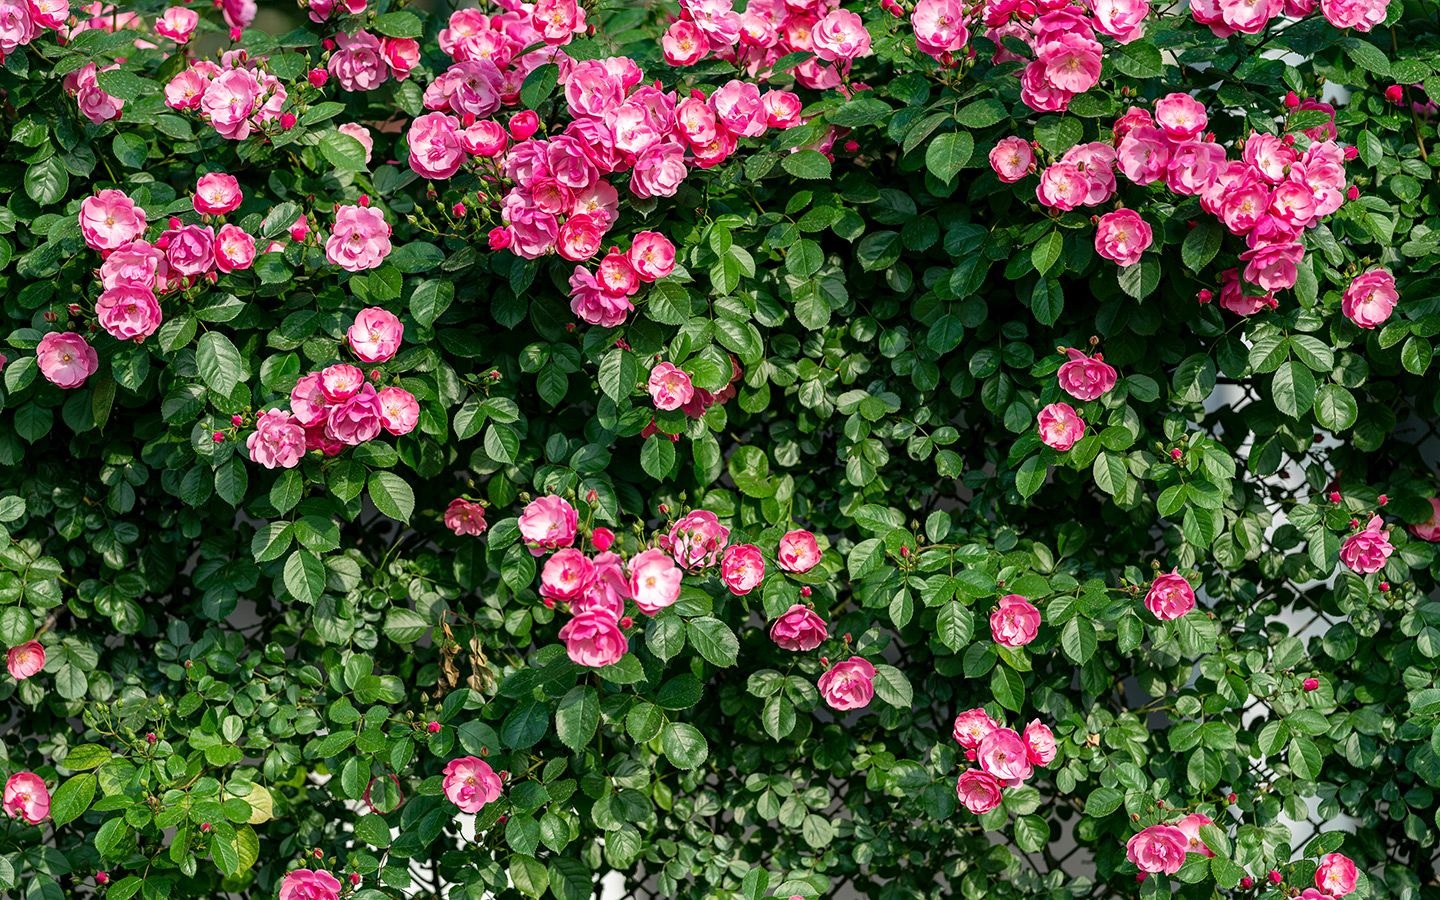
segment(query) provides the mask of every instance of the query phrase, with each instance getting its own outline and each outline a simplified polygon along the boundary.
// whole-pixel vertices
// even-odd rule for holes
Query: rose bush
[[[5,292],[0,415],[0,638],[7,649],[0,888],[28,897],[589,897],[605,872],[665,897],[1093,895],[1432,896],[1440,825],[1440,623],[1434,338],[1440,330],[1435,166],[1440,20],[1423,0],[926,0],[843,5],[835,0],[685,0],[678,6],[508,0],[455,10],[388,0],[311,0],[297,8],[0,0],[0,286]]]

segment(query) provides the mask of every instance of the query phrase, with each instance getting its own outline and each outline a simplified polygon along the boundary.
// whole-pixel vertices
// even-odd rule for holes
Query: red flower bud
[[[619,624],[622,629],[628,629],[632,627],[634,623],[633,618],[629,616],[625,616],[620,620]]]
[[[1232,791],[1228,796],[1227,800],[1230,804],[1234,804],[1238,802],[1238,794]]]
[[[430,721],[427,726],[428,733],[437,733],[441,731],[441,724],[437,721]]]
[[[1383,593],[1388,593],[1391,588],[1390,584],[1386,581],[1381,581],[1378,586],[1379,590]]]
[[[527,140],[535,134],[539,127],[540,122],[537,113],[532,110],[525,110],[511,117],[509,124],[509,131],[513,139],[520,141]]]
[[[1337,491],[1331,491],[1328,496],[1329,501],[1333,503],[1340,503],[1342,498],[1340,493]]]
[[[310,84],[317,89],[322,87],[328,80],[328,73],[325,68],[317,67],[310,70],[307,74],[307,78]]]
[[[1249,875],[1242,877],[1240,884],[1242,888],[1249,889],[1253,886],[1254,882],[1252,878]]]
[[[1281,875],[1278,870],[1271,869],[1267,876],[1271,883],[1276,884],[1280,884],[1283,880]]]
[[[282,129],[287,131],[291,129],[296,125],[297,117],[292,113],[283,113],[280,117],[279,121]]]
[[[451,212],[453,217],[462,218],[466,215],[467,210],[463,203],[457,202],[452,208]]]
[[[358,205],[362,207],[368,207],[370,204],[370,199],[367,194],[362,194],[358,199]]]
[[[1384,94],[1385,98],[1390,102],[1397,105],[1400,104],[1403,98],[1403,87],[1397,84],[1393,84],[1385,89]]]
[[[1178,461],[1182,458],[1183,454],[1182,450],[1179,448],[1172,448],[1170,455],[1173,460]]]
[[[225,439],[225,435],[219,431],[215,431],[212,436],[213,442],[218,444],[219,443],[223,443]]]
[[[203,822],[200,827],[202,833],[209,833],[212,829],[212,825],[208,822]]]
[[[1358,186],[1352,185],[1347,189],[1346,196],[1351,202],[1359,199],[1360,194]]]
[[[800,591],[801,597],[807,598],[811,596],[812,592],[810,586],[802,586]]]
[[[1300,101],[1297,95],[1294,91],[1288,91],[1284,99],[1284,103],[1287,108],[1294,109],[1300,105]]]
[[[1197,302],[1202,305],[1210,303],[1213,297],[1213,293],[1208,289],[1201,289],[1197,294]]]
[[[1378,497],[1378,503],[1380,506],[1384,506],[1388,504],[1388,496],[1384,494],[1380,494]]]
[[[349,878],[350,884],[353,886],[359,886],[362,881],[362,876],[358,873],[350,873]]]
[[[97,884],[103,885],[109,882],[109,876],[107,872],[103,871],[96,871],[94,878]]]
[[[1303,691],[1312,692],[1319,688],[1319,683],[1318,679],[1311,677],[1304,680],[1302,684]]]

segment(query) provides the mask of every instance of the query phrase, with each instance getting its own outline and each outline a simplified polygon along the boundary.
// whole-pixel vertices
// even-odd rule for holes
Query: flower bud
[[[535,134],[539,127],[539,118],[534,110],[525,110],[511,117],[509,124],[509,131],[513,139],[520,141],[527,140]]]
[[[429,733],[437,733],[441,731],[441,724],[437,721],[432,720],[427,725],[427,729]]]
[[[1311,677],[1304,680],[1302,684],[1302,687],[1305,692],[1312,692],[1318,689],[1319,685],[1318,679]]]

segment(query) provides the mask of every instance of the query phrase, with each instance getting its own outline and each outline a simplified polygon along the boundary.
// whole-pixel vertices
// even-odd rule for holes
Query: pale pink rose
[[[594,577],[594,566],[590,559],[578,549],[567,548],[558,551],[550,557],[542,568],[540,594],[557,601],[570,602],[581,596]]]
[[[39,673],[43,668],[46,661],[46,652],[40,641],[32,640],[18,646],[10,648],[7,653],[7,668],[11,676],[17,680],[25,680]]]
[[[1429,519],[1422,523],[1408,526],[1410,533],[1418,539],[1433,543],[1440,542],[1440,497],[1430,499],[1431,515]]]
[[[795,573],[804,573],[815,567],[821,561],[821,554],[814,534],[805,529],[788,531],[780,540],[777,552],[777,561],[782,569]]]
[[[1292,287],[1298,276],[1298,264],[1303,255],[1303,246],[1297,242],[1265,244],[1243,252],[1239,257],[1248,263],[1244,272],[1245,280],[1267,291],[1272,291]]]
[[[692,570],[707,568],[715,565],[728,541],[729,529],[721,525],[714,513],[703,509],[693,511],[674,523],[669,533],[661,538],[661,546],[670,552],[682,567]]]
[[[469,155],[490,158],[497,156],[508,147],[509,138],[503,126],[491,120],[479,120],[464,129],[460,134],[461,146]]]
[[[1153,581],[1144,599],[1145,607],[1162,622],[1177,619],[1189,613],[1197,605],[1194,591],[1186,578],[1178,574],[1177,568],[1170,573],[1160,574]]]
[[[1027,64],[1021,73],[1021,100],[1031,109],[1042,112],[1057,112],[1066,110],[1074,94],[1056,87],[1046,78],[1046,64],[1039,60],[1033,60]]]
[[[1081,401],[1092,401],[1106,394],[1115,387],[1118,375],[1115,369],[1103,360],[1101,355],[1088,356],[1078,349],[1070,348],[1065,351],[1068,361],[1060,366],[1057,375],[1059,385],[1067,394]]]
[[[282,468],[293,468],[299,464],[306,449],[305,428],[290,415],[279,409],[272,409],[257,415],[256,430],[246,439],[246,446],[253,461],[269,469]]]
[[[977,749],[984,738],[1001,726],[981,708],[974,708],[958,714],[953,723],[952,736],[961,747],[971,751]]]
[[[1043,66],[1043,77],[1052,88],[1073,94],[1087,91],[1098,82],[1102,66],[1101,45],[1091,37],[1071,32],[1063,34],[1056,39],[1042,43],[1037,49],[1037,62]]]
[[[292,414],[300,425],[308,428],[323,421],[326,414],[326,408],[331,401],[325,396],[322,381],[322,373],[312,372],[300,377],[290,394]],[[354,389],[358,390],[358,382]]]
[[[426,108],[438,111],[447,111],[460,115],[473,115],[478,119],[489,117],[498,111],[505,99],[505,78],[497,67],[496,63],[488,59],[459,61],[439,76],[424,92],[423,103]],[[517,96],[510,102],[518,102],[518,83],[515,88]]]
[[[39,343],[36,350],[37,363],[42,375],[53,384],[64,389],[73,389],[82,386],[88,377],[98,369],[98,355],[81,335],[71,332],[46,334]]]
[[[802,123],[801,111],[804,104],[794,92],[782,90],[768,90],[762,96],[762,101],[766,114],[766,123],[768,128],[788,129]]]
[[[1154,120],[1167,137],[1177,143],[1191,139],[1203,133],[1208,123],[1208,116],[1204,105],[1187,94],[1177,92],[1166,95],[1155,102]]]
[[[1313,887],[1309,887],[1302,891],[1298,896],[1298,900],[1335,900],[1337,899]]]
[[[1387,321],[1399,299],[1394,278],[1386,268],[1371,270],[1353,279],[1343,294],[1341,308],[1344,315],[1360,328],[1372,329]]]
[[[138,238],[146,229],[146,214],[122,190],[106,189],[82,201],[79,213],[79,225],[86,244],[92,249],[99,251],[114,250]]]
[[[462,498],[455,498],[448,504],[443,516],[445,526],[459,536],[479,536],[488,528],[483,507],[480,503],[466,500]]]
[[[1217,144],[1199,140],[1190,140],[1173,145],[1165,176],[1166,185],[1175,193],[1190,196],[1201,194],[1211,187],[1219,176],[1226,162],[1224,148]]]
[[[1103,142],[1089,142],[1076,145],[1065,152],[1060,162],[1076,166],[1090,184],[1081,203],[1087,206],[1097,206],[1108,202],[1114,195],[1117,189],[1116,166],[1116,154],[1113,146]]]
[[[1127,843],[1127,858],[1143,872],[1173,874],[1179,871],[1185,863],[1187,838],[1178,828],[1166,825],[1153,825],[1133,836]]]
[[[152,291],[145,287],[118,286],[102,291],[96,302],[97,319],[103,329],[118,340],[131,340],[147,337],[157,330],[163,318],[160,308]]]
[[[336,128],[338,132],[356,139],[361,145],[364,151],[364,160],[366,167],[370,164],[372,156],[374,142],[369,129],[362,125],[355,123],[343,123]]]
[[[599,251],[604,237],[604,230],[600,223],[587,214],[572,214],[561,227],[557,236],[557,252],[562,258],[574,262],[578,262],[590,259]]]
[[[1237,268],[1223,271],[1219,304],[1223,308],[1240,315],[1252,315],[1265,308],[1274,308],[1279,305],[1272,295],[1254,296],[1246,295],[1241,285]]]
[[[214,240],[215,265],[222,273],[248,269],[253,263],[256,253],[255,239],[237,225],[227,223],[221,226]]]
[[[629,587],[632,598],[641,611],[652,616],[664,608],[673,605],[679,596],[683,572],[663,550],[653,548],[640,552],[629,561]]]
[[[99,271],[103,288],[108,289],[120,286],[136,287],[162,291],[167,287],[168,264],[163,251],[142,240],[135,240],[109,253]]]
[[[1022,179],[1035,169],[1035,157],[1030,144],[1022,138],[1015,136],[1010,136],[1001,139],[989,153],[989,162],[993,170],[1002,182],[1013,183]]]
[[[683,146],[673,141],[665,141],[648,147],[636,160],[631,179],[631,191],[640,198],[674,196],[687,174]]]
[[[1279,15],[1283,10],[1284,0],[1217,0],[1219,8],[1221,21],[1230,28],[1246,34],[1256,34],[1263,30],[1270,20]]]
[[[231,28],[233,34],[235,29],[244,29],[252,23],[258,10],[256,0],[222,0],[219,4],[226,22]],[[331,900],[331,898],[321,898],[321,900]]]
[[[721,578],[729,590],[737,596],[744,596],[762,583],[765,571],[765,564],[763,556],[759,548],[750,544],[739,544],[727,547],[723,555],[721,565]]]
[[[347,446],[357,446],[377,437],[382,429],[381,418],[382,411],[377,390],[367,382],[353,395],[339,401],[328,408],[324,434],[331,439]]]
[[[35,33],[35,23],[29,3],[25,0],[0,0],[0,60],[12,53],[19,47],[30,43]]]
[[[3,795],[3,806],[6,813],[13,818],[20,819],[29,824],[36,825],[44,821],[50,814],[50,795],[43,780],[36,774],[29,772],[18,772],[10,777],[5,784]]]
[[[571,309],[579,318],[588,323],[605,327],[614,327],[623,323],[629,311],[635,309],[633,304],[624,294],[614,294],[602,288],[597,281],[594,274],[582,266],[577,266],[569,281],[571,292]]]
[[[719,121],[729,133],[737,137],[747,136],[752,137],[765,134],[767,115],[759,89],[755,84],[732,79],[713,93],[709,98],[709,102]]]
[[[860,16],[848,10],[838,9],[828,13],[816,23],[811,32],[815,56],[823,60],[835,62],[849,62],[857,58],[871,55],[871,38]]]
[[[611,552],[600,552],[592,560],[593,576],[580,597],[571,601],[571,613],[575,615],[586,612],[603,614],[618,622],[625,615],[625,601],[632,598],[631,586],[624,567],[624,561],[618,554]],[[610,546],[602,535],[609,529],[599,528],[592,531],[592,541],[598,549],[601,545]]]
[[[652,368],[648,381],[648,390],[657,409],[664,410],[675,410],[688,403],[694,394],[694,389],[690,376],[671,363],[662,361]]]
[[[1095,29],[1101,33],[1113,38],[1123,45],[1129,43],[1144,35],[1144,22],[1150,12],[1150,0],[1090,0]]]
[[[1342,897],[1354,892],[1357,886],[1358,871],[1353,861],[1341,853],[1333,852],[1322,857],[1314,877],[1316,888],[1336,897]],[[1384,11],[1382,3],[1382,16]]]
[[[1085,424],[1074,409],[1068,404],[1061,402],[1050,404],[1041,410],[1037,417],[1039,433],[1043,443],[1050,447],[1059,451],[1067,451],[1085,435]]]
[[[366,383],[364,373],[358,367],[348,364],[336,364],[327,367],[319,373],[321,390],[326,401],[331,404],[350,398],[360,391]]]
[[[1127,131],[1117,147],[1117,165],[1122,173],[1133,182],[1140,185],[1150,184],[1164,177],[1167,171],[1170,155],[1170,144],[1162,130],[1151,125],[1135,125]]]
[[[200,98],[199,109],[218,134],[228,139],[243,140],[249,136],[253,126],[252,115],[256,112],[263,90],[262,83],[246,68],[230,68],[211,79]]]
[[[409,152],[409,165],[418,174],[427,179],[446,179],[455,174],[468,157],[461,141],[460,122],[452,116],[441,112],[431,112],[412,120],[407,137]]]
[[[122,99],[112,96],[100,87],[98,81],[98,72],[118,68],[116,64],[97,71],[95,63],[88,63],[80,69],[65,76],[63,83],[66,90],[74,95],[80,112],[95,125],[120,118],[125,103]]]
[[[199,16],[195,11],[181,6],[167,8],[163,14],[156,20],[155,27],[156,34],[170,38],[178,43],[184,43],[189,40],[198,24]]]
[[[332,54],[327,66],[329,73],[338,80],[343,89],[350,92],[370,90],[378,86],[388,78],[389,70],[382,53],[381,40],[363,29],[352,35],[341,33],[335,36],[336,49]]]
[[[344,205],[337,210],[335,225],[326,243],[326,254],[328,261],[349,271],[355,272],[377,267],[391,251],[391,229],[379,208]]]
[[[207,225],[183,225],[178,228],[167,231],[164,236],[168,241],[166,256],[170,268],[182,275],[199,276],[209,272],[215,265],[214,229]]]
[[[1277,187],[1272,197],[1270,209],[1271,214],[1281,220],[1296,232],[1309,226],[1316,218],[1316,204],[1314,191],[1300,181],[1290,180]]]
[[[1013,785],[1028,779],[1033,772],[1033,765],[1030,761],[1026,745],[1020,735],[1010,728],[1000,727],[986,734],[976,749],[977,761],[983,770],[1001,780]]]
[[[1116,263],[1123,268],[1139,262],[1145,250],[1151,245],[1153,237],[1151,228],[1137,213],[1129,209],[1121,209],[1105,214],[1099,218],[1095,240],[1095,248],[1099,255]]]
[[[628,643],[614,618],[603,612],[583,612],[574,616],[560,629],[559,637],[565,644],[568,657],[577,664],[588,667],[601,667],[617,663],[628,651]]]
[[[996,643],[1009,648],[1016,648],[1027,645],[1035,639],[1041,619],[1039,610],[1025,598],[1011,593],[1001,598],[997,607],[992,613],[989,620],[993,638]]]
[[[678,20],[670,25],[661,38],[662,55],[666,63],[673,67],[687,67],[698,63],[709,51],[709,42],[693,22],[686,20]]]
[[[1242,154],[1242,158],[1260,178],[1272,185],[1281,183],[1286,177],[1287,171],[1297,159],[1297,154],[1292,147],[1284,143],[1280,137],[1262,132],[1256,132],[1247,139]]]
[[[597,267],[595,277],[602,290],[612,294],[631,295],[638,291],[641,280],[627,256],[619,253],[617,248],[612,247],[611,251],[604,257]]]
[[[381,55],[393,76],[398,80],[404,80],[419,61],[420,49],[419,42],[412,38],[394,38],[386,37],[381,40]]]
[[[962,805],[973,814],[982,814],[997,808],[1001,803],[1003,784],[998,778],[979,769],[971,768],[961,773],[957,782],[957,794]]]
[[[446,797],[464,813],[477,814],[484,806],[497,800],[502,792],[501,780],[488,763],[481,759],[471,756],[449,760],[443,771],[442,789]]]
[[[394,357],[400,346],[404,332],[404,326],[396,315],[380,307],[368,307],[360,312],[345,334],[352,350],[360,360],[369,363],[386,362]]]
[[[414,430],[418,423],[419,405],[413,394],[401,387],[390,386],[377,391],[380,408],[380,420],[383,430],[394,436],[402,436]]]
[[[1215,853],[1200,839],[1200,828],[1205,825],[1214,824],[1213,820],[1202,813],[1193,813],[1178,820],[1174,825],[1186,838],[1186,848],[1187,852],[1202,854],[1206,857],[1214,857]]]
[[[1073,210],[1084,202],[1090,190],[1090,180],[1075,164],[1060,162],[1047,167],[1042,173],[1036,189],[1036,195],[1042,205],[1066,211]]]
[[[792,651],[810,651],[819,646],[829,636],[825,620],[807,606],[795,603],[772,624],[770,634],[772,641],[781,648]]]
[[[1341,561],[1354,571],[1363,574],[1373,574],[1383,569],[1388,559],[1394,552],[1394,548],[1388,540],[1388,531],[1384,530],[1382,517],[1376,515],[1371,518],[1364,529],[1348,537],[1342,545],[1340,552]]]
[[[1364,33],[1384,22],[1387,14],[1388,0],[1320,0],[1320,7],[1322,14],[1328,22],[1338,28],[1350,28]]]
[[[194,68],[188,68],[175,75],[166,85],[164,90],[166,106],[176,110],[198,109],[209,82],[207,78]]]
[[[526,506],[518,520],[519,530],[532,555],[541,556],[545,550],[554,550],[571,546],[575,539],[578,527],[578,513],[567,501],[556,495],[544,495],[534,499]]]
[[[642,231],[635,235],[628,253],[629,260],[641,281],[651,282],[670,275],[674,268],[676,255],[676,249],[669,239],[663,235],[652,231]]]
[[[1022,735],[1030,762],[1035,765],[1046,766],[1053,762],[1057,754],[1057,748],[1054,736],[1050,728],[1042,723],[1037,718],[1027,725]]]
[[[876,673],[874,666],[860,656],[853,656],[846,660],[838,663],[822,674],[818,681],[818,689],[828,705],[835,710],[846,711],[867,707],[874,695],[873,679]]]
[[[919,0],[912,11],[910,20],[914,30],[917,48],[929,55],[936,57],[957,51],[966,44],[970,35],[965,25],[966,15],[964,6],[957,0]]]

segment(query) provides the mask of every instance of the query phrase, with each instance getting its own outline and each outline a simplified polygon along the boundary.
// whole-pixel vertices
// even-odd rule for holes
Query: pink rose
[[[1129,129],[1117,147],[1117,164],[1121,172],[1134,183],[1144,185],[1160,180],[1166,173],[1170,156],[1170,145],[1161,129],[1141,123]]]
[[[628,253],[628,259],[640,279],[645,282],[651,282],[670,275],[674,268],[676,253],[674,245],[664,235],[651,231],[642,231],[635,235]]]
[[[721,525],[714,513],[702,509],[693,511],[674,523],[669,533],[661,538],[661,546],[670,552],[681,566],[690,570],[702,569],[715,565],[728,541],[729,529]]]
[[[674,196],[687,174],[684,158],[684,147],[673,141],[666,141],[650,146],[637,157],[632,173],[631,190],[639,198]]]
[[[588,667],[602,667],[618,662],[628,651],[628,643],[614,618],[603,612],[583,612],[574,616],[560,629],[559,638],[565,643],[568,657],[577,664]]]
[[[1182,818],[1173,825],[1185,836],[1187,852],[1199,853],[1207,857],[1214,857],[1215,853],[1201,840],[1199,832],[1203,825],[1214,824],[1213,820],[1202,813],[1193,813]]]
[[[1067,394],[1081,401],[1092,401],[1106,394],[1115,387],[1118,372],[1098,354],[1092,357],[1073,347],[1065,351],[1069,361],[1061,365],[1057,373],[1059,385]]]
[[[53,384],[64,389],[73,389],[82,386],[88,377],[98,369],[98,355],[81,335],[71,332],[45,334],[36,348],[37,362],[42,375]]]
[[[41,671],[46,661],[46,651],[39,641],[32,640],[18,646],[10,648],[7,653],[7,668],[10,675],[18,681],[28,679]]]
[[[79,214],[79,225],[86,244],[92,249],[99,251],[114,250],[139,237],[146,229],[146,214],[122,190],[106,189],[82,201]]]
[[[0,0],[0,60],[12,53],[19,47],[29,44],[34,37],[35,25],[29,3],[25,0]]]
[[[578,6],[575,0],[537,0],[532,13],[532,22],[546,44],[557,46],[568,44],[576,34],[583,33],[587,30],[586,15],[584,9]]]
[[[1388,7],[1388,0],[1320,0],[1321,12],[1325,19],[1337,28],[1348,28],[1363,32],[1367,32],[1385,21]]]
[[[304,427],[311,427],[323,421],[326,415],[326,408],[330,402],[323,392],[322,373],[312,372],[298,379],[290,395],[292,414],[298,423]],[[358,383],[354,389],[358,390]]]
[[[1187,840],[1186,835],[1177,828],[1166,825],[1153,825],[1133,836],[1127,843],[1127,858],[1143,872],[1153,873],[1176,874],[1185,863]]]
[[[826,14],[811,30],[814,54],[820,59],[828,61],[848,62],[871,54],[871,38],[860,16],[848,10],[838,9]]]
[[[768,128],[787,129],[794,127],[802,122],[801,112],[803,108],[803,103],[798,96],[792,92],[783,90],[769,90],[761,96],[766,115],[766,124]]]
[[[1173,192],[1186,196],[1199,195],[1208,190],[1217,180],[1226,162],[1225,151],[1219,144],[1196,140],[1190,140],[1175,145],[1172,150],[1165,177],[1166,186]]]
[[[503,152],[508,145],[509,138],[503,126],[491,120],[480,120],[465,128],[460,135],[461,144],[464,150],[471,155],[492,158]]]
[[[954,719],[952,736],[961,747],[971,751],[977,749],[984,738],[1001,726],[981,708],[974,708],[961,713]]]
[[[287,872],[282,880],[279,891],[279,900],[338,900],[342,888],[341,884],[330,872],[322,870],[296,869]]]
[[[75,95],[79,111],[95,125],[120,118],[125,101],[109,94],[100,87],[98,81],[98,71],[107,71],[118,67],[118,63],[97,71],[95,63],[88,63],[80,69],[65,76],[63,83],[66,90]]]
[[[1315,874],[1315,884],[1317,888],[1336,897],[1342,897],[1351,893],[1356,889],[1358,872],[1355,864],[1351,859],[1338,852],[1333,852],[1323,856]]]
[[[763,556],[759,548],[750,544],[739,544],[727,547],[724,552],[721,564],[721,578],[729,590],[737,596],[744,596],[762,583],[765,571],[765,564]]]
[[[223,215],[233,211],[239,207],[243,199],[243,194],[236,178],[228,174],[215,172],[202,176],[198,179],[192,202],[195,211],[203,215]]]
[[[443,516],[445,526],[459,536],[480,536],[487,528],[487,523],[484,517],[484,507],[479,503],[466,500],[462,498],[455,498],[448,505]]]
[[[155,28],[156,33],[162,36],[171,38],[178,43],[184,43],[189,40],[198,24],[199,18],[198,13],[185,7],[178,6],[167,8],[160,18],[156,19]]]
[[[1343,544],[1340,551],[1340,559],[1353,571],[1363,574],[1373,574],[1383,569],[1388,559],[1395,550],[1388,540],[1388,532],[1383,529],[1383,520],[1377,515],[1371,518],[1364,529],[1348,537]]]
[[[254,238],[238,226],[228,223],[221,226],[214,241],[215,265],[222,273],[248,269],[253,263],[256,253],[256,247]]]
[[[252,119],[263,91],[261,83],[247,68],[232,68],[226,70],[211,80],[201,96],[199,106],[201,113],[207,117],[212,127],[223,137],[233,140],[244,140],[250,135],[253,124]]]
[[[594,577],[594,566],[590,559],[578,549],[566,548],[556,552],[547,560],[541,572],[540,595],[558,601],[569,602],[579,598]]]
[[[1035,639],[1041,619],[1039,610],[1025,598],[1011,593],[1001,598],[997,607],[990,616],[990,625],[993,639],[996,643],[1009,648],[1017,648],[1028,644]]]
[[[326,243],[326,254],[328,261],[349,271],[355,272],[377,267],[391,251],[391,228],[378,208],[344,205],[337,211],[335,225]]]
[[[874,694],[873,679],[876,673],[874,666],[860,656],[853,656],[846,660],[838,663],[822,674],[818,681],[818,688],[822,696],[831,708],[842,711],[864,708],[869,704]]]
[[[166,105],[175,110],[193,110],[199,108],[209,83],[207,78],[194,68],[188,68],[178,73],[168,81],[164,90]]]
[[[502,792],[501,780],[488,763],[481,759],[471,756],[449,760],[443,771],[442,789],[446,797],[459,808],[462,813],[477,814],[484,806],[499,799]]]
[[[10,777],[6,782],[3,795],[3,805],[5,812],[13,818],[18,818],[29,824],[36,825],[44,821],[50,814],[50,795],[42,778],[30,772],[18,772]]]
[[[1187,94],[1175,92],[1167,95],[1156,101],[1154,119],[1156,123],[1173,142],[1183,142],[1203,133],[1208,123],[1208,116],[1204,105]]]
[[[409,165],[416,173],[427,179],[447,179],[456,173],[467,158],[466,150],[462,144],[459,120],[443,112],[430,112],[413,120],[407,134],[407,141],[409,148]]]
[[[771,640],[780,648],[792,651],[810,651],[819,646],[828,636],[828,630],[824,619],[807,606],[795,604],[774,621],[770,631]]]
[[[380,406],[380,419],[383,430],[394,436],[402,436],[411,432],[418,425],[419,405],[413,394],[401,387],[391,386],[382,389],[377,393]]]
[[[1144,21],[1151,11],[1149,0],[1090,0],[1095,29],[1101,33],[1116,39],[1121,44],[1132,42],[1144,34]]]
[[[574,262],[578,262],[590,259],[599,251],[604,237],[604,229],[597,220],[586,214],[572,214],[560,228],[557,237],[557,252],[562,258]]]
[[[539,556],[546,550],[554,550],[571,546],[575,539],[578,527],[578,515],[575,509],[561,497],[553,495],[543,495],[533,500],[526,506],[518,520],[519,530],[532,555]]]
[[[1037,720],[1033,720],[1026,727],[1022,735],[1030,762],[1035,765],[1046,766],[1053,762],[1057,754],[1057,748],[1054,736],[1050,728]]]
[[[777,561],[782,569],[795,573],[804,573],[815,567],[821,561],[821,554],[814,534],[806,530],[791,530],[781,537],[777,553]]]
[[[1297,266],[1304,253],[1302,245],[1297,242],[1266,243],[1244,252],[1239,257],[1248,263],[1244,273],[1245,280],[1267,291],[1272,291],[1293,287],[1298,275]]]
[[[1022,179],[1035,169],[1035,156],[1030,144],[1022,138],[1015,136],[1010,136],[1001,139],[990,152],[988,157],[991,168],[1003,183],[1013,183]]]
[[[673,605],[679,596],[683,573],[663,550],[653,548],[640,552],[629,561],[629,588],[636,605],[645,613],[652,616],[662,609]]]
[[[337,46],[327,65],[328,70],[339,82],[343,89],[350,92],[371,90],[385,81],[389,74],[388,67],[381,52],[382,46],[379,38],[361,29],[353,35],[337,34],[334,39]]]
[[[326,437],[348,446],[357,446],[377,437],[382,429],[380,404],[378,394],[371,384],[365,383],[355,394],[336,403],[328,408],[325,430]]]
[[[29,0],[29,13],[34,24],[43,28],[60,29],[68,20],[70,13],[70,5],[69,0]]]
[[[1387,269],[1380,268],[1368,271],[1352,280],[1343,294],[1341,308],[1344,315],[1361,328],[1372,329],[1386,321],[1391,314],[1399,298],[1394,278]]]
[[[346,333],[349,345],[359,359],[368,363],[386,362],[395,356],[403,337],[404,327],[397,316],[381,307],[368,307],[360,312]]]
[[[657,409],[664,410],[676,410],[690,401],[694,394],[694,389],[690,376],[669,362],[660,362],[652,368],[648,381],[648,390]]]
[[[994,776],[981,770],[971,768],[961,773],[957,783],[957,794],[962,805],[970,812],[979,815],[990,811],[1000,806],[1003,786],[1002,782]]]
[[[146,287],[115,286],[102,292],[96,302],[96,310],[99,323],[109,334],[119,340],[131,340],[152,335],[162,322],[162,314],[153,292]]]
[[[164,237],[168,238],[166,254],[170,268],[182,275],[197,276],[207,273],[215,266],[214,231],[211,226],[183,225],[179,228],[166,231]]]
[[[256,421],[256,429],[245,441],[252,460],[269,469],[282,468],[293,468],[298,465],[306,450],[305,428],[291,416],[278,408],[258,414]]]
[[[1152,229],[1134,210],[1122,209],[1105,214],[1099,218],[1095,240],[1095,248],[1099,255],[1124,267],[1139,263],[1143,253],[1152,243]]]
[[[99,272],[103,288],[107,289],[122,286],[152,289],[163,288],[163,273],[168,273],[168,264],[163,251],[142,240],[134,240],[109,253],[102,264]]]
[[[593,576],[580,597],[571,601],[571,613],[576,615],[586,612],[603,614],[618,622],[624,615],[625,600],[632,598],[631,586],[624,569],[624,561],[617,553],[602,551],[592,559]],[[605,540],[601,533],[609,530],[601,528],[592,532],[592,541],[598,549],[603,543],[607,548],[610,543]]]
[[[1431,498],[1429,502],[1431,507],[1431,517],[1423,523],[1409,526],[1410,533],[1418,539],[1433,543],[1440,542],[1440,498]]]
[[[358,367],[348,364],[337,364],[327,367],[319,373],[319,384],[325,400],[332,404],[354,396],[365,383],[365,375]]]
[[[957,51],[968,41],[969,34],[965,24],[967,17],[965,7],[957,0],[918,0],[911,14],[911,21],[918,49],[927,54],[936,57]]]
[[[1024,781],[1032,775],[1033,769],[1025,742],[1013,729],[1002,727],[993,730],[982,738],[976,750],[977,760],[984,771],[1003,781],[1013,785]]]
[[[672,67],[687,67],[698,63],[709,52],[709,43],[696,25],[690,20],[678,20],[669,26],[661,39],[661,50],[665,62]]]
[[[610,294],[631,295],[637,291],[641,282],[640,276],[631,263],[629,257],[618,252],[618,248],[612,247],[599,264],[595,274],[596,280],[602,290]]]
[[[1041,174],[1036,190],[1036,195],[1042,205],[1064,211],[1072,210],[1083,203],[1087,198],[1091,185],[1090,180],[1076,164],[1061,162],[1047,167]]]
[[[1177,619],[1189,613],[1196,605],[1194,590],[1186,579],[1175,570],[1170,573],[1158,575],[1152,583],[1144,600],[1147,609],[1161,621],[1167,621]]]
[[[392,75],[398,80],[404,80],[412,69],[419,61],[420,46],[414,38],[392,38],[386,37],[381,40],[381,54]]]
[[[1044,407],[1037,416],[1039,432],[1042,442],[1048,446],[1059,451],[1067,451],[1085,435],[1085,424],[1072,406],[1062,402],[1057,402]]]

